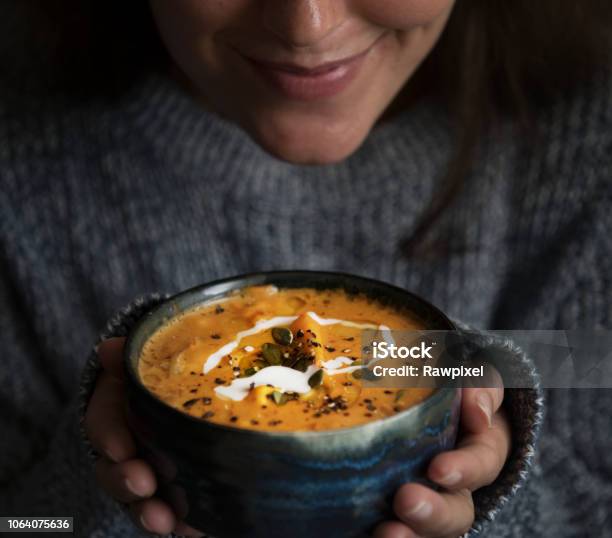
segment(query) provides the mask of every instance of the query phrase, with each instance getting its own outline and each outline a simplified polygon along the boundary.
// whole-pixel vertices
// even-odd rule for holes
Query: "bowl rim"
[[[445,398],[449,391],[457,392],[458,388],[443,387],[435,389],[428,397],[400,412],[392,415],[349,427],[320,430],[310,430],[280,431],[251,429],[205,421],[174,408],[147,388],[138,375],[137,368],[138,360],[132,361],[132,356],[136,351],[135,339],[147,320],[156,314],[182,299],[214,287],[260,278],[264,280],[271,277],[299,277],[316,276],[333,279],[350,279],[351,284],[357,281],[365,285],[383,286],[393,292],[405,295],[420,304],[449,327],[445,330],[459,330],[452,320],[437,307],[413,292],[389,283],[369,277],[343,272],[307,270],[274,270],[244,273],[215,280],[194,286],[166,298],[142,315],[129,331],[123,350],[122,363],[127,382],[126,389],[131,385],[144,398],[157,406],[161,406],[167,414],[192,425],[197,428],[239,435],[246,437],[272,437],[276,439],[308,439],[337,436],[344,434],[353,434],[369,429],[380,429],[384,426],[391,427],[393,422],[398,422],[409,419],[413,415],[417,415],[425,408]],[[214,297],[200,303],[196,303],[188,308],[177,313],[177,316],[215,300]],[[257,284],[248,283],[227,289],[225,293]]]

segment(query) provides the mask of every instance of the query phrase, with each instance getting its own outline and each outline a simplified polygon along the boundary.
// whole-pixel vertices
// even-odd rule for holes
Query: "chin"
[[[334,124],[328,120],[319,122],[310,120],[296,119],[292,121],[278,122],[269,121],[245,125],[246,130],[256,143],[273,156],[279,159],[293,164],[306,165],[326,165],[341,162],[357,151],[367,137],[372,125],[356,125],[352,122],[345,124],[341,122]]]

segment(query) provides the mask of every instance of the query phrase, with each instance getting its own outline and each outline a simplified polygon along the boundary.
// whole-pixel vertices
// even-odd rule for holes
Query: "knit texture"
[[[85,102],[37,100],[6,92],[0,102],[0,339],[3,354],[0,383],[2,405],[0,451],[0,508],[8,515],[73,514],[79,536],[138,536],[123,511],[96,487],[85,445],[80,441],[77,393],[86,356],[113,312],[140,295],[175,292],[212,279],[245,272],[282,268],[340,270],[377,278],[416,291],[455,318],[476,327],[504,329],[609,328],[612,323],[612,266],[610,160],[612,145],[611,80],[605,75],[584,86],[581,95],[561,97],[540,115],[537,141],[524,145],[506,129],[483,142],[465,186],[432,232],[433,249],[422,255],[407,255],[403,245],[440,186],[443,173],[455,146],[450,121],[434,102],[424,102],[375,128],[360,149],[343,163],[311,167],[288,164],[269,156],[238,127],[203,110],[168,77],[153,75],[117,99],[97,99]],[[478,520],[472,533],[490,536],[612,536],[610,508],[612,504],[611,391],[558,390],[548,392],[546,419],[535,464],[525,484],[543,401],[528,391],[508,391],[506,401],[513,426],[513,454],[498,482],[476,493]],[[145,303],[137,302],[112,322],[105,334],[124,332]],[[90,385],[95,375],[93,358],[85,376]],[[522,360],[521,355],[509,345],[509,360]]]

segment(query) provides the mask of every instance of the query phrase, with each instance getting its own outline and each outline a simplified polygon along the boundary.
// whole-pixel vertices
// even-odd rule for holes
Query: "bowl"
[[[244,287],[271,284],[281,288],[307,287],[321,289],[343,289],[350,293],[361,292],[385,304],[408,309],[431,330],[457,330],[452,322],[438,309],[413,293],[379,281],[347,274],[305,271],[280,271],[241,275],[201,285],[170,298],[143,316],[129,334],[124,353],[124,366],[126,371],[127,417],[143,456],[152,463],[158,476],[159,495],[172,505],[180,518],[193,527],[218,538],[309,538],[313,537],[354,538],[367,535],[379,521],[392,517],[391,502],[396,488],[409,481],[425,482],[426,466],[433,456],[454,446],[459,416],[460,390],[452,387],[437,389],[424,401],[393,416],[350,428],[309,432],[253,431],[199,420],[169,406],[144,387],[138,375],[138,362],[143,346],[153,333],[180,313]]]

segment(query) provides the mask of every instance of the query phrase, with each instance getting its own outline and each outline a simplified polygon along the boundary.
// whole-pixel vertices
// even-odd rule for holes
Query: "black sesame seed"
[[[214,412],[210,411],[206,411],[202,416],[203,419],[208,419],[214,416]]]
[[[234,423],[235,422],[239,419],[238,418],[237,416],[234,416],[230,417],[230,422]]]
[[[225,384],[225,380],[224,380],[220,378],[215,378],[215,384],[216,384],[220,385]]]

